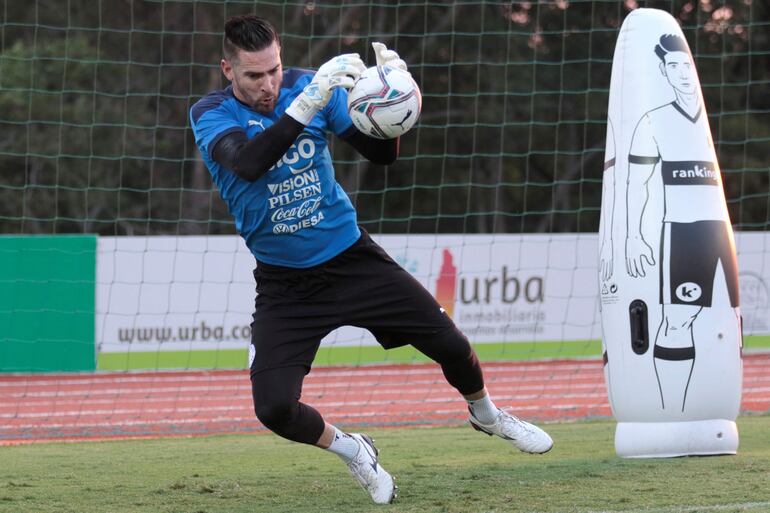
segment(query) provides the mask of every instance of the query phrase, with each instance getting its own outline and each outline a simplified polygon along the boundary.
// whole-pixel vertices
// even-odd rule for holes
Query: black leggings
[[[252,374],[251,378],[255,412],[259,420],[269,429],[282,437],[298,442],[309,444],[315,444],[324,432],[325,424],[321,414],[311,406],[300,401],[303,380],[309,369],[304,364],[265,370]],[[457,330],[453,333],[447,333],[445,338],[412,344],[419,350],[440,364],[447,381],[463,395],[470,395],[483,389],[484,383],[481,367],[474,350],[463,335]]]

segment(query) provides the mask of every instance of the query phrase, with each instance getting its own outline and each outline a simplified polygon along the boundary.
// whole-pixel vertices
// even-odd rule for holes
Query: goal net
[[[102,404],[99,415],[131,424],[161,408],[169,424],[180,425],[191,415],[207,430],[200,397],[211,397],[214,412],[241,409],[250,399],[246,365],[254,297],[253,262],[193,143],[188,112],[200,96],[227,85],[219,67],[223,21],[230,15],[255,12],[273,21],[281,34],[284,67],[316,68],[335,54],[357,52],[373,66],[372,41],[382,41],[400,53],[423,92],[423,111],[418,125],[401,140],[400,160],[388,167],[371,164],[340,140],[332,143],[336,177],[357,208],[360,224],[433,294],[470,339],[489,370],[490,388],[509,400],[534,405],[527,413],[551,418],[609,414],[601,375],[597,253],[609,82],[615,40],[624,17],[638,6],[669,11],[682,25],[698,69],[738,246],[746,350],[770,347],[768,162],[770,158],[770,44],[766,36],[770,11],[765,2],[670,1],[436,2],[258,2],[69,1],[54,9],[42,2],[9,2],[0,11],[0,191],[0,273],[7,292],[0,299],[0,371],[8,373],[9,398],[0,414],[17,422],[50,419],[64,436],[77,436],[50,413],[28,414],[21,404],[32,399],[31,380],[44,379],[55,410],[72,388]],[[350,398],[354,405],[390,410],[397,404],[444,404],[443,377],[410,347],[384,352],[367,331],[344,327],[323,340],[315,366],[322,375],[305,393],[330,400],[328,408],[340,422],[366,422],[355,410],[337,404],[358,377],[371,393],[387,382],[409,384],[409,392]],[[152,384],[172,391],[157,403],[133,395],[129,406],[107,401],[95,381]],[[463,413],[452,404],[439,419],[456,421]],[[209,431],[235,429],[233,424],[211,422]],[[424,412],[402,422],[421,423],[433,417]],[[205,375],[188,390],[180,382]],[[85,419],[83,411],[70,405],[73,418]]]

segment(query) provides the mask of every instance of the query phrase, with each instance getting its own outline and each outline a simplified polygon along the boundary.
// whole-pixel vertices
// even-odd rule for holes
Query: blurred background
[[[739,230],[765,230],[770,222],[768,187],[770,143],[770,3],[756,0],[486,2],[232,1],[2,1],[0,11],[0,232],[7,234],[187,235],[234,234],[232,222],[200,159],[189,126],[189,109],[204,93],[227,85],[219,69],[223,20],[234,14],[254,13],[271,19],[282,34],[284,67],[315,68],[339,52],[357,52],[374,65],[370,42],[381,41],[400,52],[422,89],[424,105],[419,126],[402,139],[401,159],[387,169],[364,161],[344,143],[333,144],[338,179],[356,204],[362,224],[372,233],[469,233],[596,232],[598,228],[609,82],[614,44],[622,20],[635,7],[657,7],[679,19],[697,63],[734,227]]]

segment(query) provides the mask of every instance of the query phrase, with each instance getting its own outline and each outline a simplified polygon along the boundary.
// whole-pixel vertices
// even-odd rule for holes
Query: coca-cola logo
[[[309,199],[297,206],[289,208],[279,208],[274,211],[271,216],[271,222],[276,223],[290,221],[296,219],[300,219],[308,216],[314,213],[320,207],[323,196],[320,197]]]

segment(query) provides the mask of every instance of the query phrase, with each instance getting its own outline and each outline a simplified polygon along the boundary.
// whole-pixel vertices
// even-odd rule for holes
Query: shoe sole
[[[495,434],[488,431],[482,427],[475,424],[472,420],[468,420],[473,429],[489,436],[494,436]],[[528,451],[521,448],[517,446],[520,451],[530,454],[544,454],[548,452],[553,448],[553,443],[549,448],[543,451]],[[516,440],[500,437],[506,440],[514,441]]]

